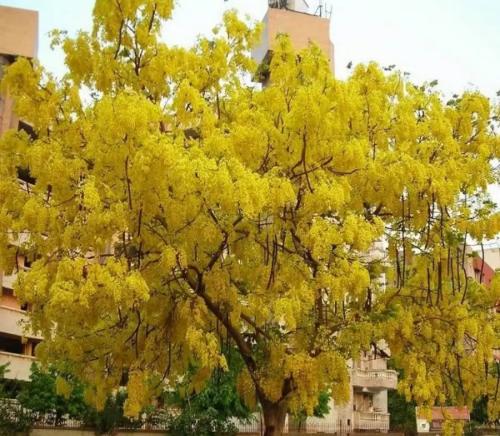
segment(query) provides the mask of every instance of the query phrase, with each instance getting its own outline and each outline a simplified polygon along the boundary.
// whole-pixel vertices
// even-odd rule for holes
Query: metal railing
[[[254,413],[250,421],[251,422],[241,422],[235,418],[233,421],[237,428],[239,433],[246,433],[257,434],[261,435],[264,434],[264,419],[261,413]],[[288,416],[286,419],[284,431],[283,432],[284,434],[288,433]]]
[[[22,407],[20,403],[14,399],[0,399],[0,409],[9,416],[11,422],[15,422],[20,419],[28,417],[32,427],[42,429],[52,429],[56,428],[67,429],[71,429],[94,430],[94,428],[86,423],[82,420],[72,418],[67,415],[63,416],[58,416],[55,412],[43,413],[32,412],[28,409]],[[154,415],[143,418],[142,421],[128,425],[120,425],[115,430],[129,430],[164,431],[168,431],[168,425],[162,414]]]

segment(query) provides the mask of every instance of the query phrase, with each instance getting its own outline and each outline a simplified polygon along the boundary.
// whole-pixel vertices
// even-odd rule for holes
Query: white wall
[[[430,425],[428,421],[424,419],[417,418],[417,431],[418,433],[422,433],[429,432],[430,430]]]
[[[500,248],[492,248],[490,249],[486,249],[485,252],[485,259],[484,259],[493,270],[500,269]],[[476,252],[481,256],[481,252],[480,248],[475,247]]]
[[[261,40],[259,44],[252,49],[252,57],[259,65],[263,60],[270,48],[269,45],[269,15],[267,12],[262,21],[263,28],[262,31]]]
[[[308,7],[305,1],[303,0],[289,0],[288,3],[288,8],[292,10],[305,13],[310,12]]]
[[[382,413],[388,413],[388,391],[386,390],[382,390],[376,393],[373,393],[373,405],[375,411]]]

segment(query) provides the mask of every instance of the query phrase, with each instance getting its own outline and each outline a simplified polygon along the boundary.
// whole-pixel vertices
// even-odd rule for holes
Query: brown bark
[[[287,410],[286,401],[281,401],[277,403],[273,403],[268,401],[262,401],[261,403],[263,410],[265,429],[264,436],[281,436],[283,433]]]

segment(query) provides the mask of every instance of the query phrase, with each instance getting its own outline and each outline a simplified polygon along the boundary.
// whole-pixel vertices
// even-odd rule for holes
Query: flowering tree
[[[492,413],[498,413],[498,376],[491,369],[492,349],[498,341],[498,322],[490,310],[500,295],[498,281],[489,289],[467,278],[465,240],[491,237],[499,230],[500,221],[485,189],[497,179],[492,164],[500,150],[489,100],[473,91],[445,104],[431,86],[415,87],[398,73],[384,73],[376,65],[358,66],[347,81],[335,80],[320,50],[313,46],[297,55],[286,37],[278,38],[270,67],[270,85],[261,90],[244,80],[255,68],[247,54],[259,35],[230,12],[211,38],[201,38],[191,50],[168,46],[159,40],[161,23],[171,17],[172,0],[96,0],[93,33],[82,32],[72,39],[57,31],[53,41],[64,49],[68,74],[58,82],[35,61],[20,59],[6,71],[2,88],[15,99],[17,114],[32,125],[36,136],[10,130],[0,140],[0,238],[2,269],[12,270],[18,248],[34,259],[31,270],[20,274],[16,291],[32,308],[31,327],[45,336],[38,355],[48,361],[71,361],[75,372],[93,387],[87,391],[87,400],[102,408],[109,391],[125,381],[128,385],[127,414],[135,416],[164,383],[174,383],[189,367],[197,369],[192,386],[198,390],[216,368],[226,368],[222,344],[235,347],[245,364],[237,385],[247,404],[261,403],[268,435],[280,435],[287,410],[312,412],[321,391],[328,391],[337,402],[349,398],[348,360],[385,339],[404,374],[400,390],[420,404],[470,401],[482,393],[489,393]],[[18,168],[27,168],[34,182],[19,189]],[[387,243],[381,256],[373,248]]]

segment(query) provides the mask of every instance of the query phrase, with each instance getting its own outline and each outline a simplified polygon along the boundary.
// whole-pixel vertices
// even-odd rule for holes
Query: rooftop
[[[31,58],[36,57],[38,48],[37,44],[38,40],[38,12],[31,10],[0,6],[0,54],[16,56],[23,56]]]
[[[457,420],[461,420],[470,421],[470,413],[467,407],[431,407],[431,421],[443,421],[447,419]],[[428,419],[423,409],[417,407],[417,417],[423,419]]]

